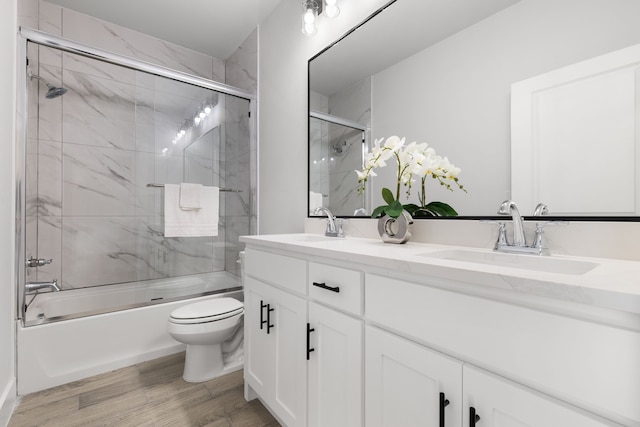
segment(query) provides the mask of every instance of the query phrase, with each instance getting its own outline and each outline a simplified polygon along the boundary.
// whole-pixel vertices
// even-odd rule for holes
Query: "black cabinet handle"
[[[311,328],[310,323],[307,323],[306,345],[306,360],[310,360],[310,353],[314,351],[315,351],[315,349],[310,347],[310,336],[311,332],[313,332],[316,330],[313,328]]]
[[[265,320],[264,319],[264,307],[265,309],[268,305],[269,304],[264,304],[264,302],[262,299],[260,302],[261,307],[260,308],[260,327],[261,331],[263,329],[263,325],[268,322]]]
[[[476,410],[474,407],[470,407],[470,411],[469,426],[472,427],[476,427],[476,423],[480,420],[480,416],[476,414]]]
[[[272,306],[269,304],[266,305],[267,309],[267,334],[270,334],[270,329],[274,327],[274,326],[271,322],[271,312],[275,311],[273,310],[275,309],[270,307]]]
[[[446,393],[440,392],[439,397],[440,397],[439,402],[439,427],[445,427],[445,407],[449,405],[450,401],[446,399],[445,394]]]
[[[312,282],[313,286],[328,290],[334,292],[338,293],[341,291],[340,290],[339,286],[332,287],[327,285],[323,282],[324,283]]]

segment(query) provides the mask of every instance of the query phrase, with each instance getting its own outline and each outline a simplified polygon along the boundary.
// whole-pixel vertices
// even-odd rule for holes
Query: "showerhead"
[[[50,84],[45,80],[41,77],[34,74],[29,73],[30,80],[34,78],[38,80],[47,86],[48,90],[45,96],[48,99],[53,99],[63,95],[67,92],[67,89],[63,87],[57,87]]]
[[[53,99],[63,95],[67,92],[67,89],[63,87],[56,87],[49,84],[47,84],[48,90],[45,96],[48,99]]]

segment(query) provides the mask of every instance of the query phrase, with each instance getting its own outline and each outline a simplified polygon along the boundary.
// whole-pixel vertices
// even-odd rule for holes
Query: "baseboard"
[[[5,387],[0,397],[0,426],[5,427],[8,425],[10,419],[17,402],[16,387],[16,381],[15,377],[12,377],[9,383]]]

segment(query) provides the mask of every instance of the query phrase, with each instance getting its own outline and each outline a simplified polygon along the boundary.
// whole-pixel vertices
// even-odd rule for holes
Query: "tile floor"
[[[217,427],[274,427],[280,426],[258,400],[248,402],[244,401],[242,370],[210,381],[201,383],[188,383],[181,378],[185,353],[179,353],[39,392],[22,397],[9,423],[9,427],[36,426],[84,427],[105,426],[157,427],[161,426],[182,427],[198,426]]]

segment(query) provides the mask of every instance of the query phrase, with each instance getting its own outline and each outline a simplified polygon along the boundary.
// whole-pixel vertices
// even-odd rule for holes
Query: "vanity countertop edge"
[[[521,295],[529,295],[608,309],[640,316],[640,262],[610,259],[551,255],[558,259],[592,262],[598,265],[590,271],[578,275],[529,270],[432,257],[427,255],[444,250],[466,250],[490,253],[490,250],[437,244],[410,242],[400,245],[388,244],[376,239],[351,237],[343,238],[327,238],[313,234],[296,233],[264,235],[241,236],[239,240],[254,248],[269,248],[287,251],[306,256],[314,256],[386,270],[471,284],[511,291]]]

